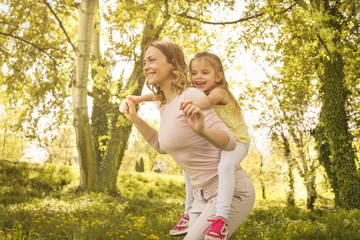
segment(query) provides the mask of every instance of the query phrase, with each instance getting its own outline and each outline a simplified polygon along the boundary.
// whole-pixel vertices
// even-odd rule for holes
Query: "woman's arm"
[[[201,109],[195,106],[190,104],[183,111],[188,123],[193,130],[195,132],[199,135],[203,137],[216,147],[220,149],[229,151],[234,150],[236,145],[236,141],[234,137],[230,138],[229,132],[224,130],[216,129],[205,127],[204,120],[204,114]]]
[[[120,110],[134,125],[145,139],[148,143],[157,133],[157,131],[146,123],[144,120],[139,117],[136,111],[134,102],[132,101],[130,97],[127,98],[127,99],[122,102],[120,106]]]

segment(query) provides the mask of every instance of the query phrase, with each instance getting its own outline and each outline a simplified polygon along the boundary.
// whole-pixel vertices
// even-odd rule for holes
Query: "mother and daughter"
[[[187,233],[184,239],[190,240],[205,239],[228,239],[236,230],[246,218],[252,209],[255,201],[255,191],[250,177],[239,165],[248,152],[250,140],[246,126],[239,105],[229,90],[225,77],[221,61],[216,55],[204,52],[196,54],[190,63],[191,82],[188,78],[188,70],[182,49],[176,44],[172,42],[159,40],[151,43],[145,49],[143,69],[147,77],[147,85],[154,94],[139,97],[130,96],[121,103],[120,110],[132,122],[148,143],[161,153],[169,153],[185,172],[186,193],[185,210],[176,226],[170,230],[170,235],[178,235]],[[147,100],[154,100],[159,102],[160,118],[160,128],[158,132],[147,124],[136,112],[135,105]]]

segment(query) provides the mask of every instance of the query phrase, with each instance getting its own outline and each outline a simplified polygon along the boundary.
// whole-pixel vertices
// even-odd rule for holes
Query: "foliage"
[[[328,209],[316,209],[311,211],[302,209],[297,207],[280,207],[278,202],[260,202],[250,215],[248,219],[240,228],[238,236],[242,239],[287,239],[291,240],[314,239],[356,239],[360,237],[360,223],[358,219],[360,212],[358,209],[348,211],[341,209],[336,210],[336,211]]]
[[[0,2],[1,7],[0,16],[1,21],[0,34],[1,45],[0,60],[1,73],[0,78],[0,102],[13,114],[18,116],[17,122],[22,124],[29,136],[34,137],[38,134],[37,124],[45,117],[52,122],[46,128],[54,128],[57,124],[68,118],[69,108],[68,96],[71,71],[72,64],[71,47],[66,37],[73,38],[76,28],[71,25],[76,17],[73,1],[53,1],[48,6],[45,1],[40,2],[32,1],[8,1],[4,0]],[[66,27],[68,36],[65,36],[62,27]],[[61,27],[59,24],[58,19],[63,19]],[[57,19],[52,12],[56,12]]]
[[[128,147],[123,159],[123,163],[119,171],[132,171],[136,165],[136,163],[140,158],[144,160],[144,172],[153,172],[156,162],[161,161],[166,162],[166,173],[171,174],[178,175],[182,175],[182,170],[180,166],[176,164],[176,162],[172,159],[170,155],[166,154],[161,154],[156,151],[152,146],[148,144],[136,129],[133,129],[130,136],[129,141]],[[157,129],[159,126],[159,124],[155,119],[154,122],[147,122],[152,126]]]
[[[37,193],[33,191],[9,191],[1,194],[2,198],[8,200],[0,202],[0,239],[117,239],[172,239],[168,234],[168,230],[173,227],[184,207],[184,180],[182,176],[172,176],[164,174],[146,173],[120,173],[118,181],[121,196],[113,197],[103,193],[90,193],[86,192],[77,194],[69,192],[77,183],[79,177],[77,170],[69,174],[69,167],[57,167],[54,173],[55,165],[45,165],[45,169],[35,164],[12,164],[1,161],[1,176],[0,186],[2,190],[14,183],[16,188],[28,182],[32,182],[34,189],[38,189]],[[331,209],[324,205],[311,211],[296,207],[284,207],[285,203],[282,199],[266,200],[257,199],[255,207],[245,222],[234,234],[230,239],[291,239],[356,239],[360,237],[360,211],[356,209],[350,211],[341,209]],[[50,180],[50,173],[55,174],[57,178],[71,180],[64,186],[59,188],[59,182]],[[39,175],[46,175],[41,181],[35,180]],[[5,171],[8,177],[4,177]]]
[[[359,206],[359,197],[354,193],[359,191],[350,186],[359,186],[359,172],[356,168],[357,161],[353,146],[354,142],[351,133],[357,128],[349,129],[350,124],[355,127],[358,104],[354,104],[349,108],[349,102],[358,102],[358,91],[355,83],[358,79],[359,73],[354,67],[359,65],[352,60],[358,53],[358,45],[353,45],[359,42],[358,28],[353,26],[359,23],[358,13],[360,9],[358,3],[345,1],[278,1],[269,0],[254,2],[252,10],[257,10],[263,13],[262,18],[257,18],[245,26],[246,30],[240,36],[250,44],[257,43],[254,47],[254,52],[260,49],[269,53],[264,60],[268,62],[268,70],[272,66],[276,73],[271,76],[252,97],[265,96],[268,101],[257,100],[265,105],[262,125],[267,127],[278,136],[283,136],[293,142],[295,164],[308,185],[310,192],[314,192],[313,183],[313,174],[317,165],[314,157],[310,154],[305,155],[307,149],[311,149],[314,137],[309,135],[316,126],[320,127],[324,136],[320,139],[319,146],[325,142],[329,145],[329,160],[319,162],[331,165],[324,166],[328,176],[331,180],[337,204],[344,207],[355,208]]]
[[[76,153],[75,136],[73,128],[70,124],[66,126],[59,126],[58,131],[54,132],[52,136],[47,139],[42,145],[44,146],[48,153],[48,158],[46,161],[49,163],[56,163],[60,164],[71,165],[75,163],[74,160],[77,155]]]
[[[273,196],[273,191],[278,191],[279,196],[277,197],[282,198],[285,191],[285,185],[284,187],[285,179],[286,167],[283,163],[283,156],[278,152],[273,151],[268,153],[264,156],[266,154],[257,149],[255,145],[251,146],[247,155],[241,163],[242,168],[243,168],[248,172],[252,179],[259,193],[256,197],[263,199],[269,199],[270,196]],[[263,158],[260,157],[263,156]]]
[[[177,41],[184,49],[187,57],[200,50],[225,51],[224,58],[232,59],[242,48],[254,50],[256,56],[258,50],[267,51],[268,55],[265,60],[280,76],[270,76],[259,91],[269,100],[265,105],[267,111],[259,118],[264,120],[264,126],[272,129],[272,136],[284,136],[289,141],[292,152],[290,164],[296,164],[298,171],[313,191],[314,175],[317,165],[309,150],[313,144],[309,131],[320,120],[326,136],[322,140],[330,143],[328,158],[334,163],[330,168],[339,169],[343,166],[351,166],[333,187],[343,186],[343,189],[334,189],[337,194],[345,191],[343,199],[354,197],[349,207],[357,206],[359,198],[348,187],[360,185],[353,145],[357,145],[359,129],[359,60],[359,16],[359,4],[355,1],[276,1],[272,0],[250,1],[241,4],[241,10],[236,11],[241,1],[187,1],[183,0],[169,1],[102,1],[100,8],[101,20],[107,23],[100,33],[105,42],[102,56],[92,57],[89,85],[81,89],[87,89],[92,100],[92,139],[79,137],[88,143],[94,141],[97,158],[105,158],[95,163],[97,170],[89,175],[93,177],[103,170],[103,175],[115,178],[122,162],[131,126],[117,110],[117,105],[127,94],[141,94],[145,78],[141,70],[142,49],[153,37]],[[16,127],[25,129],[28,137],[35,137],[46,143],[50,141],[41,140],[39,122],[45,116],[52,121],[44,127],[52,129],[69,120],[69,100],[70,88],[74,70],[73,61],[75,50],[74,45],[78,16],[75,10],[78,6],[77,2],[67,0],[19,1],[2,0],[1,4],[0,50],[1,64],[0,85],[0,104],[4,105],[7,115],[16,116]],[[147,151],[144,158],[144,169],[150,169],[159,156]],[[327,171],[331,183],[338,180],[336,174],[341,177],[343,173]],[[321,100],[324,114],[319,120],[316,114]],[[340,73],[336,80],[342,85],[336,88],[329,80]],[[170,172],[179,173],[180,169],[169,163]],[[216,41],[227,42],[219,48],[214,47]],[[336,72],[330,71],[338,62],[341,69]],[[113,74],[112,70],[120,66],[122,73]],[[240,19],[232,21],[233,13],[240,14]],[[96,183],[114,183],[105,179]],[[81,169],[90,169],[90,163]],[[341,90],[339,95],[331,90]],[[53,146],[54,153],[60,151]],[[338,109],[336,117],[331,116]],[[243,95],[251,95],[250,90]],[[134,163],[128,157],[127,162]],[[104,26],[97,22],[97,27]],[[336,106],[331,108],[332,101]],[[96,14],[98,22],[100,17]]]
[[[19,162],[15,163],[2,160],[0,162],[0,182],[1,188],[0,193],[0,203],[5,205],[11,203],[20,203],[35,198],[42,198],[56,190],[57,191],[72,183],[74,171],[70,168],[52,164],[41,165],[39,164],[32,164],[24,162]]]
[[[21,114],[21,108],[18,106],[16,106],[16,114],[12,114],[12,110],[8,108],[4,107],[4,108],[0,106],[0,137],[1,135],[0,144],[0,158],[5,159],[12,161],[19,161],[24,154],[26,149],[28,145],[28,139],[23,131],[21,127],[18,123],[18,119]]]

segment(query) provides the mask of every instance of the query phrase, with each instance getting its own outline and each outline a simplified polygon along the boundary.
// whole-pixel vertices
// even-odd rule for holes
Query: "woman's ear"
[[[176,63],[175,65],[175,60],[174,58],[171,62],[171,70],[175,70],[176,68],[175,69]]]

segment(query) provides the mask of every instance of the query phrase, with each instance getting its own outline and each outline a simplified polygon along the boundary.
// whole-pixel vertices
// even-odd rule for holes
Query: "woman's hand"
[[[199,108],[195,106],[190,103],[186,103],[188,104],[182,109],[185,117],[186,118],[189,125],[193,130],[195,132],[201,136],[204,131],[205,127],[204,122],[204,115],[203,111]]]
[[[120,105],[119,110],[132,122],[133,122],[140,117],[137,114],[135,107],[135,105],[130,96],[126,98],[128,99],[122,101]]]

